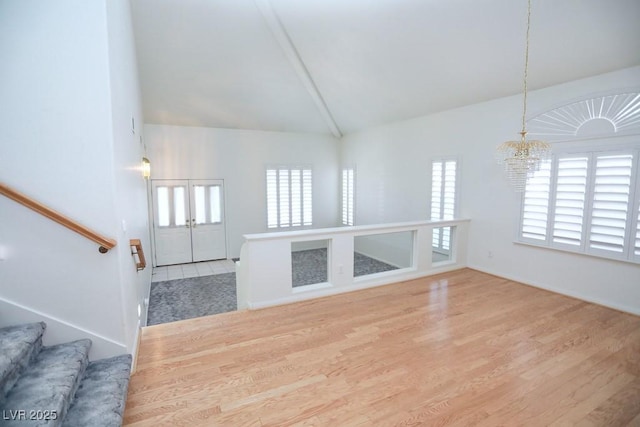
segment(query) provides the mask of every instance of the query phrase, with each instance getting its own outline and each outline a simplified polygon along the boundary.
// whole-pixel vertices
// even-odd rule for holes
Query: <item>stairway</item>
[[[86,339],[50,346],[42,346],[42,337],[47,324],[42,322],[30,324],[0,328],[0,426],[94,427],[121,426],[129,379],[132,358],[128,354],[91,362],[87,358],[92,341]]]

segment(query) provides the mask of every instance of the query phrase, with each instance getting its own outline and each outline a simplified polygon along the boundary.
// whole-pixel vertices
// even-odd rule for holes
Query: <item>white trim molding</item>
[[[623,91],[576,100],[536,115],[527,120],[528,135],[532,138],[545,140],[550,142],[557,141],[567,141],[589,137],[607,137],[632,134],[640,134],[640,88]],[[589,131],[585,130],[585,125],[596,120],[606,122],[610,125]]]

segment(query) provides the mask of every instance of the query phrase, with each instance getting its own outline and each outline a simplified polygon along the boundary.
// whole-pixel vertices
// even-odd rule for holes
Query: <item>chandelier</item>
[[[498,163],[503,165],[506,177],[517,192],[523,192],[525,189],[527,178],[533,175],[533,173],[539,170],[542,162],[551,157],[551,146],[546,142],[535,140],[527,140],[526,135],[527,84],[529,53],[529,38],[531,14],[531,0],[528,0],[526,41],[525,56],[525,62],[523,84],[523,107],[521,136],[520,140],[505,142],[498,146],[496,152],[496,156]]]

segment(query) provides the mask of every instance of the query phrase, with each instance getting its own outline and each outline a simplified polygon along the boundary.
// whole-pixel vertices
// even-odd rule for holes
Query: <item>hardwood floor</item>
[[[262,310],[231,313],[143,328],[137,370],[130,382],[124,426],[414,426],[419,425],[530,426],[640,426],[640,318],[464,268],[459,271],[377,288]]]

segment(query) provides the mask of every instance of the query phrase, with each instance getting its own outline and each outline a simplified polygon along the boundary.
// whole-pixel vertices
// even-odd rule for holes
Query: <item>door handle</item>
[[[197,224],[195,219],[193,219],[192,218],[193,226],[191,227],[196,228]]]

